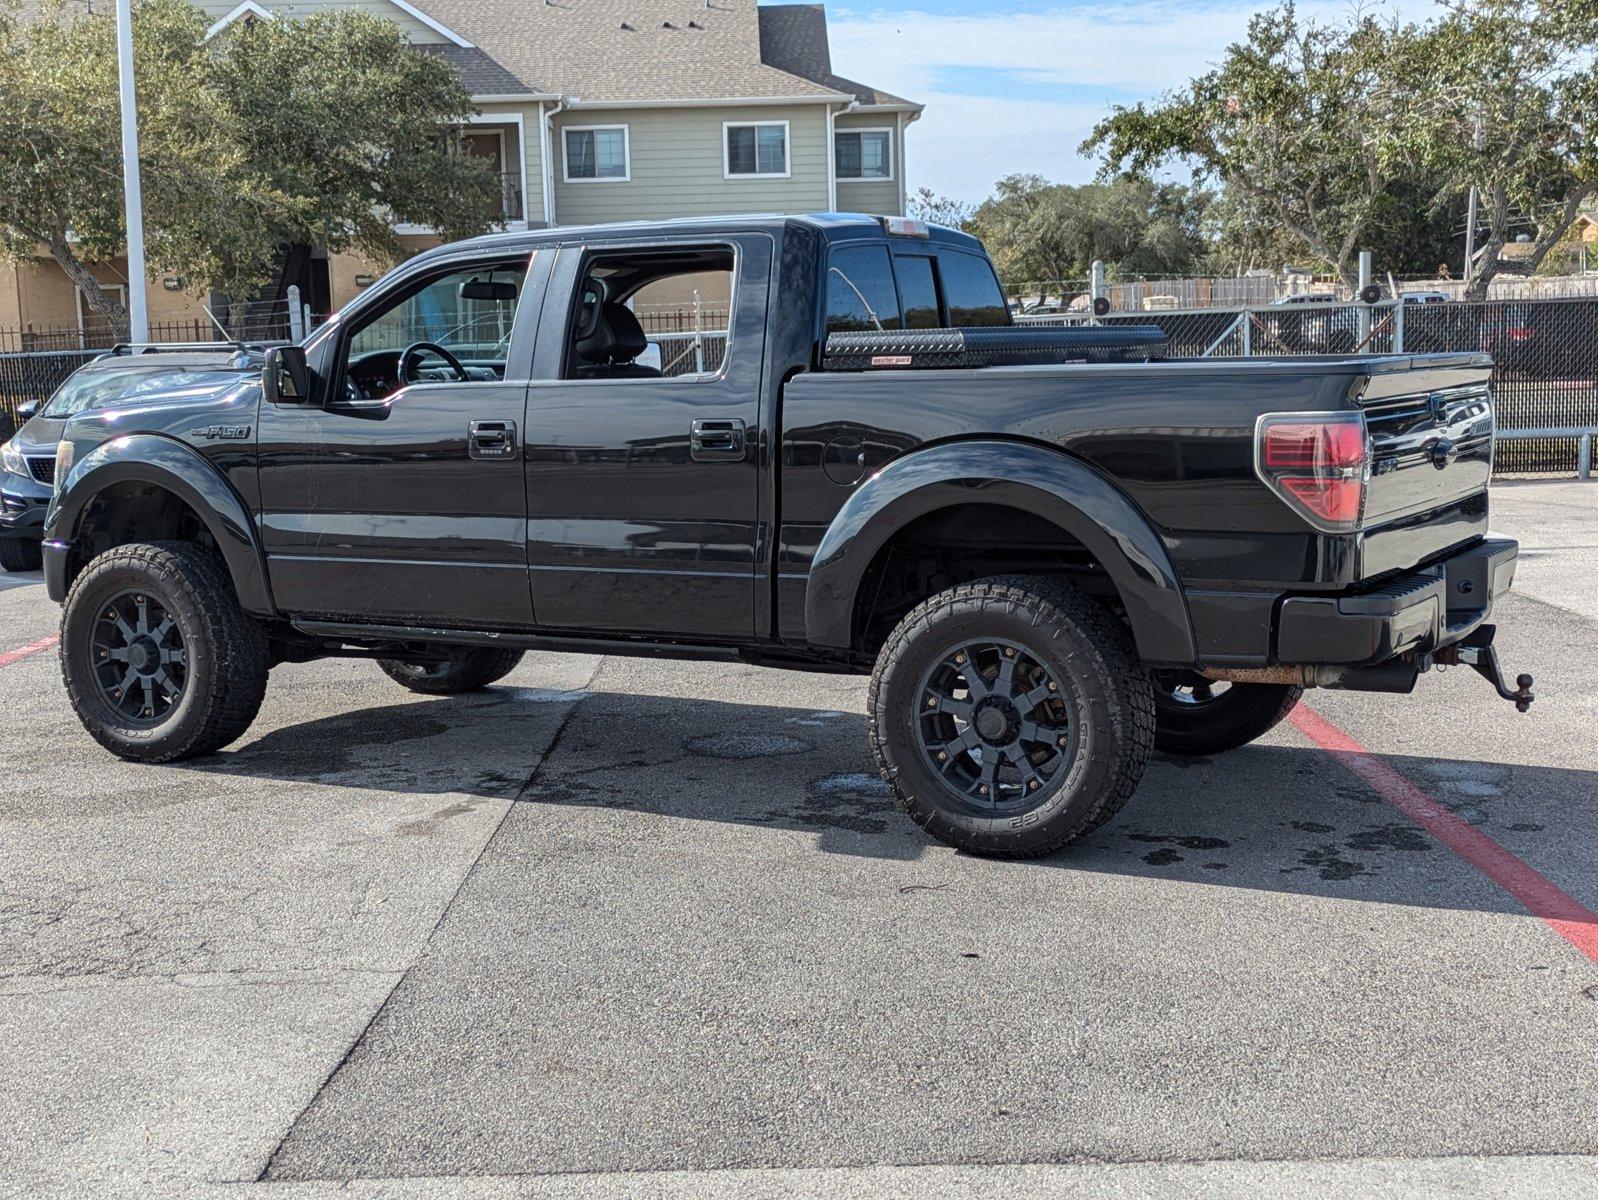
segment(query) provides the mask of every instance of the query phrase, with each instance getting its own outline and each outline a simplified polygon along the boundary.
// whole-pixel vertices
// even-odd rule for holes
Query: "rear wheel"
[[[443,662],[413,663],[396,660],[378,660],[379,666],[391,678],[413,692],[430,695],[456,695],[480,690],[506,677],[524,658],[524,651],[488,649],[466,649],[458,651]]]
[[[1020,576],[979,581],[940,593],[907,615],[882,648],[873,677],[868,704],[872,745],[880,769],[906,812],[936,838],[971,853],[1015,859],[1045,855],[1091,833],[1121,808],[1140,780],[1153,740],[1153,702],[1147,674],[1138,664],[1126,629],[1112,615],[1074,589],[1048,578]]]
[[[127,544],[102,554],[87,565],[74,582],[63,609],[60,660],[68,693],[81,722],[92,736],[114,754],[133,761],[166,762],[209,754],[243,735],[263,702],[268,673],[268,646],[261,626],[242,611],[224,563],[213,553],[191,543]]]
[[[1190,671],[1155,671],[1153,676],[1156,713],[1155,746],[1163,752],[1188,755],[1208,755],[1237,748],[1257,739],[1279,723],[1293,710],[1304,692],[1297,686],[1268,684],[1234,684],[1213,681]]]
[[[42,567],[42,547],[40,542],[29,539],[0,538],[0,567],[9,572],[33,571]]]

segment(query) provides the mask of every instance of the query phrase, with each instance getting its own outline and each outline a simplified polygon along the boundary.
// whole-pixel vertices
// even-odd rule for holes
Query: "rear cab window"
[[[1010,325],[1011,316],[993,267],[984,255],[922,243],[914,250],[902,250],[885,242],[856,242],[837,245],[828,256],[825,333]]]

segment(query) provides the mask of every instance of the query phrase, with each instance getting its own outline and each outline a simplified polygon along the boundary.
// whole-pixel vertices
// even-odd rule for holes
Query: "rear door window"
[[[904,327],[908,329],[939,328],[942,324],[936,279],[933,262],[930,257],[915,255],[899,255],[894,258]]]
[[[903,328],[890,256],[887,247],[878,243],[836,248],[829,257],[827,290],[826,333],[871,331]]]
[[[938,257],[945,297],[949,310],[950,325],[956,327],[1009,325],[1011,318],[991,262],[981,256],[950,250],[941,250]]]

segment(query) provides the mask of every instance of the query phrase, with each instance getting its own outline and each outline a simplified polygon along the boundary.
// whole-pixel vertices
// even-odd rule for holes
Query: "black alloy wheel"
[[[919,747],[929,768],[976,813],[997,816],[1033,808],[1039,793],[1063,777],[1076,750],[1075,724],[1071,719],[1067,695],[1047,667],[1017,642],[985,638],[951,646],[925,674],[920,687],[922,698],[917,730]]]
[[[159,725],[180,703],[188,683],[188,649],[178,623],[159,600],[145,592],[123,591],[102,605],[93,628],[91,650],[95,679],[102,701],[130,725]]]

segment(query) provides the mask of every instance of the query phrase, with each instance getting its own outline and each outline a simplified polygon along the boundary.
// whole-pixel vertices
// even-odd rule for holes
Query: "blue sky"
[[[1229,43],[1243,36],[1250,14],[1267,5],[1265,0],[1064,0],[994,0],[986,5],[945,0],[832,0],[827,4],[835,71],[927,104],[927,114],[909,130],[908,184],[973,202],[986,198],[995,180],[1009,173],[1036,173],[1060,182],[1086,182],[1096,165],[1078,156],[1077,146],[1112,104],[1151,98],[1217,63]],[[1332,20],[1349,12],[1349,0],[1299,0],[1300,12]],[[1431,5],[1425,0],[1402,0],[1405,16],[1423,18]]]

